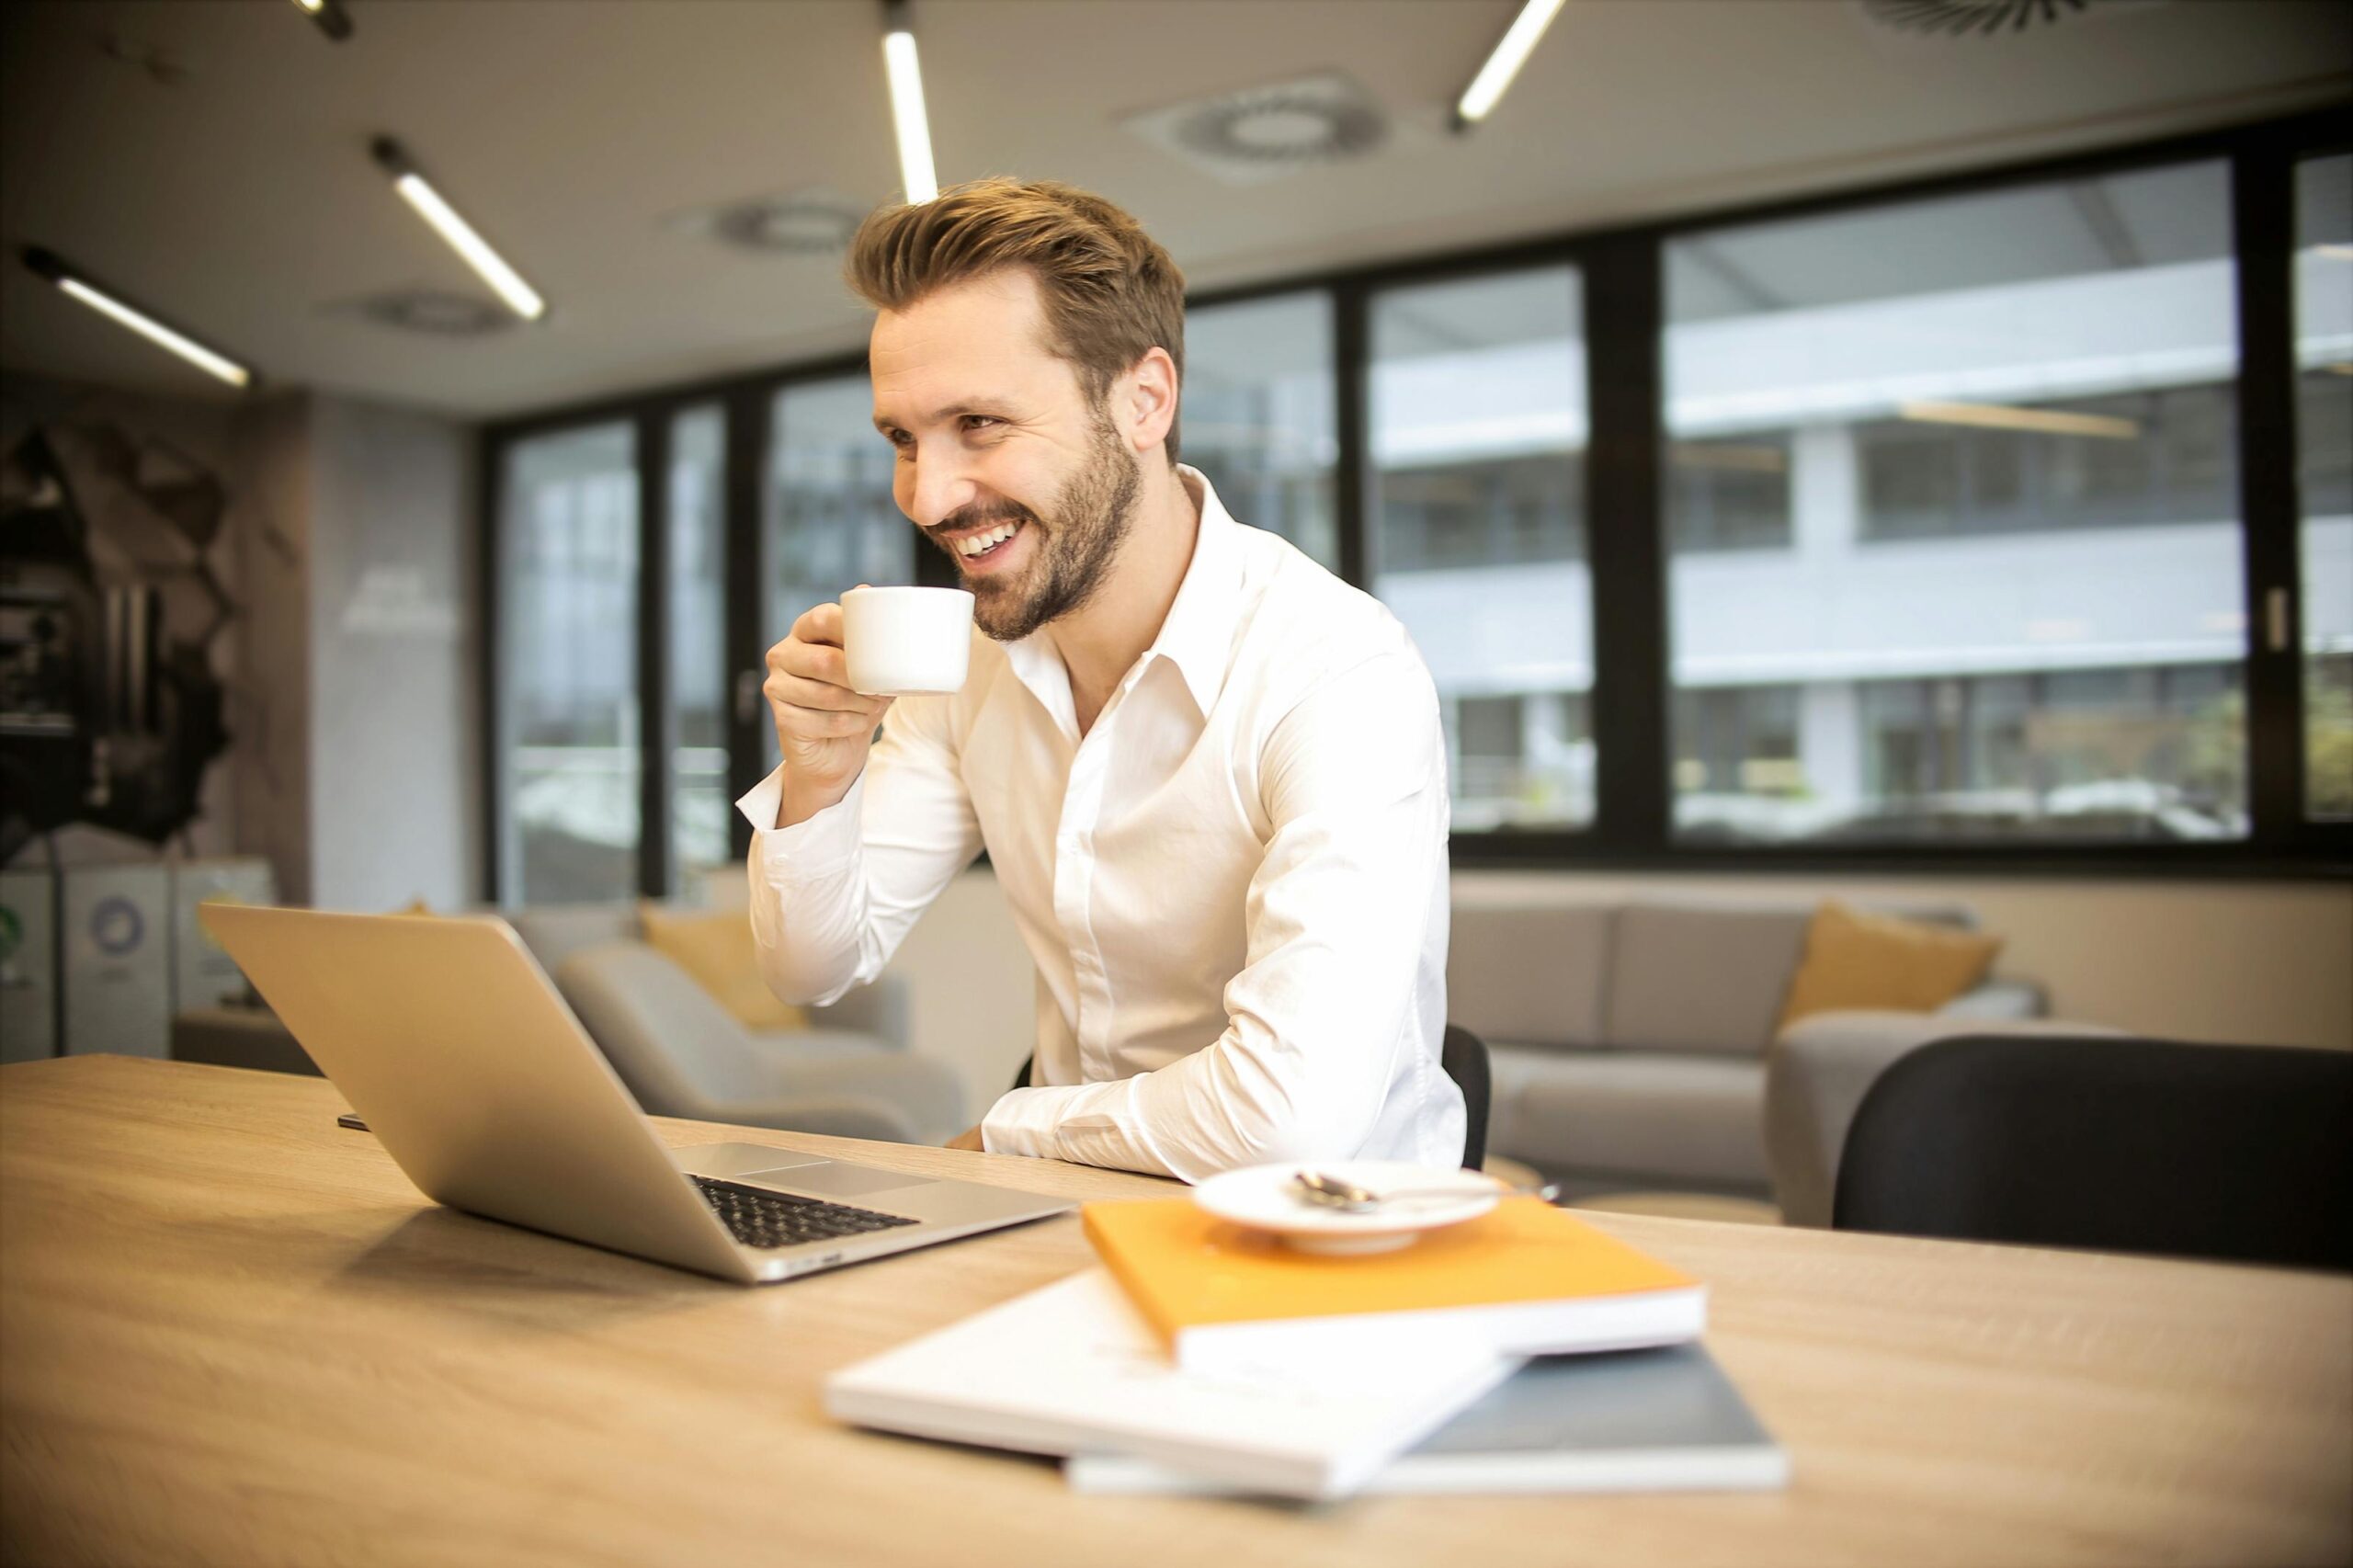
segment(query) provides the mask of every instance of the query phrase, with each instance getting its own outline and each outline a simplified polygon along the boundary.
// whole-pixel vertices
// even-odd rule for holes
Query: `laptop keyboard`
[[[847,1205],[792,1196],[691,1174],[689,1178],[738,1242],[753,1248],[773,1249],[915,1224],[915,1221]]]

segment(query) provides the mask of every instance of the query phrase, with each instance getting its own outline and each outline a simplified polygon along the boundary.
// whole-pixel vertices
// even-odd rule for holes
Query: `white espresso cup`
[[[964,589],[914,586],[866,586],[847,591],[841,598],[846,661],[851,687],[865,696],[957,691],[964,684],[968,669],[974,597]]]

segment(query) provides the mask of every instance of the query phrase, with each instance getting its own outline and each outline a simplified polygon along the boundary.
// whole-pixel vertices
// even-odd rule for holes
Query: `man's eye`
[[[976,415],[966,415],[964,421],[966,429],[970,431],[1002,423],[1002,421],[993,416]]]

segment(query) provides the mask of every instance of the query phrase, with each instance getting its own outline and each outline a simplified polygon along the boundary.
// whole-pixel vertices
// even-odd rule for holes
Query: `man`
[[[1110,202],[1063,185],[989,179],[875,212],[853,239],[847,277],[876,312],[870,353],[877,432],[897,449],[896,504],[957,565],[979,628],[966,687],[955,695],[868,699],[847,687],[838,605],[811,609],[769,653],[767,687],[784,760],[740,805],[754,824],[752,924],[770,985],[785,998],[824,1002],[875,977],[930,901],[984,847],[1038,972],[1038,1032],[1030,1078],[952,1145],[1199,1178],[1259,1162],[1379,1156],[1451,1167],[1464,1149],[1464,1102],[1440,1066],[1448,900],[1446,757],[1434,687],[1397,620],[1279,538],[1235,523],[1199,472],[1177,465],[1183,279],[1165,252]]]

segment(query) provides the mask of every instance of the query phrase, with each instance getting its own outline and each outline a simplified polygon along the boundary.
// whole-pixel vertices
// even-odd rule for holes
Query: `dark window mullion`
[[[510,576],[503,566],[502,541],[513,520],[504,516],[502,477],[511,439],[485,436],[476,442],[476,517],[477,539],[475,599],[479,630],[478,738],[481,748],[482,898],[495,908],[508,891],[504,857],[513,832],[507,816],[503,683],[506,663],[500,639],[505,622],[501,600]]]
[[[1369,592],[1377,561],[1375,503],[1376,492],[1370,477],[1369,379],[1369,296],[1362,284],[1343,282],[1332,290],[1336,460],[1334,494],[1338,540],[1338,574],[1345,581]]]
[[[763,481],[770,449],[769,390],[745,385],[733,390],[725,399],[722,494],[725,560],[723,667],[730,672],[723,710],[727,722],[730,797],[738,798],[760,781],[768,710],[762,690],[768,642],[762,587],[767,579],[761,511]],[[729,810],[731,852],[739,859],[749,852],[751,827],[739,812]]]
[[[2245,561],[2246,732],[2251,841],[2281,847],[2298,836],[2302,827],[2304,786],[2292,314],[2292,164],[2286,155],[2267,146],[2241,151],[2231,161],[2240,361],[2237,429]],[[2285,608],[2274,642],[2275,595]]]
[[[1583,267],[1590,409],[1586,472],[1594,666],[1592,722],[1597,760],[1594,840],[1621,849],[1665,850],[1673,816],[1666,711],[1670,685],[1665,551],[1662,536],[1661,474],[1664,466],[1662,255],[1654,234],[1614,237],[1592,245]]]
[[[638,891],[643,897],[667,898],[673,872],[671,760],[676,726],[676,707],[670,693],[671,626],[669,495],[671,412],[658,405],[637,415],[635,442],[639,537],[637,645],[640,787],[639,790]]]

